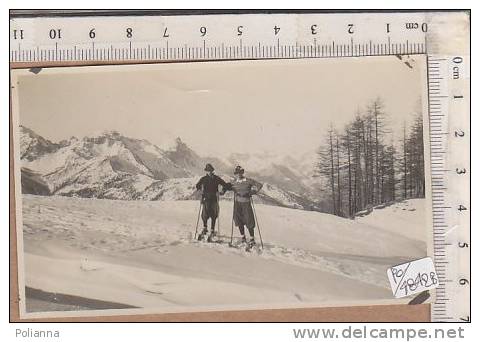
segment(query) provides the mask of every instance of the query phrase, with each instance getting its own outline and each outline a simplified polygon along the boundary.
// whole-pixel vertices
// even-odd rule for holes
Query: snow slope
[[[426,255],[425,243],[370,225],[325,214],[257,204],[256,209],[265,246],[263,253],[250,253],[218,243],[210,244],[191,241],[198,210],[198,201],[127,201],[24,195],[23,210],[26,285],[37,289],[161,310],[174,310],[257,305],[290,305],[297,306],[348,301],[371,301],[392,298],[385,274],[386,267]],[[232,202],[221,201],[220,228],[225,241],[229,240],[231,226]]]
[[[355,221],[377,227],[383,230],[397,233],[403,236],[421,241],[425,241],[427,238],[427,233],[428,229],[426,229],[430,224],[428,220],[426,208],[426,199],[409,199],[409,200],[398,202],[388,206],[374,208],[372,212],[365,216],[356,218]]]

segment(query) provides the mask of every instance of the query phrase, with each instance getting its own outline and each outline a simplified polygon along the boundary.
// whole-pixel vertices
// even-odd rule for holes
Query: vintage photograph
[[[425,59],[424,55],[350,58],[211,62],[24,69],[12,71],[12,108],[14,139],[20,309],[22,317],[145,312],[171,312],[366,305],[409,302],[412,298],[395,299],[386,274],[389,267],[431,255],[431,210],[428,172],[429,158]]]

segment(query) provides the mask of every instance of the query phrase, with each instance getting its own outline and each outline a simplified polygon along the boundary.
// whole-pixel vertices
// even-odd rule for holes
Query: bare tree
[[[400,154],[392,140],[388,145],[385,141],[387,133],[393,133],[388,128],[384,106],[381,99],[377,98],[369,104],[365,113],[358,109],[353,120],[345,125],[342,130],[334,130],[332,124],[324,138],[324,143],[318,153],[319,161],[317,165],[317,171],[327,179],[327,183],[331,193],[331,211],[334,215],[353,217],[358,212],[366,209],[370,210],[373,206],[394,201],[399,198],[424,197],[425,191],[423,143],[423,123],[421,114],[417,114],[410,128],[404,123],[402,139],[400,141]]]
[[[406,199],[407,197],[407,193],[408,185],[407,183],[408,175],[407,168],[408,170],[407,154],[408,156],[407,147],[407,141],[406,128],[406,124],[404,121],[403,128],[403,165],[402,163],[403,169],[403,198]]]
[[[348,217],[353,217],[352,192],[352,167],[351,144],[351,128],[349,124],[345,129],[345,133],[342,137],[342,147],[346,152],[347,163],[348,187]]]
[[[338,200],[337,207],[337,215],[341,215],[342,213],[341,189],[340,176],[340,157],[339,140],[338,135],[335,131],[336,145],[336,155],[337,169],[336,167],[337,175],[337,202]]]
[[[331,204],[333,214],[337,214],[337,204],[335,190],[335,169],[334,165],[335,161],[334,154],[334,143],[333,138],[334,132],[332,126],[327,133],[326,143],[318,149],[317,156],[318,154],[318,161],[316,165],[316,172],[320,175],[324,176],[327,180],[330,188],[332,197]]]

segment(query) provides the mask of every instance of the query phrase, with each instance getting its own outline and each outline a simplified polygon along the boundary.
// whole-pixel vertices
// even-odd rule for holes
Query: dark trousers
[[[240,225],[239,228],[240,233],[243,237],[245,234],[245,227],[244,225]],[[250,236],[253,238],[254,236],[254,228],[252,228],[248,227],[248,231]]]
[[[255,220],[252,206],[250,201],[248,202],[240,202],[236,201],[234,204],[234,214],[233,214],[235,225],[239,228],[241,235],[245,235],[245,225],[248,229],[249,233],[251,237],[254,237]]]
[[[206,230],[207,226],[207,224],[209,217],[211,220],[211,230],[213,231],[215,227],[216,220],[218,216],[219,209],[219,205],[217,199],[215,198],[213,199],[204,199],[203,201],[202,212],[201,218],[202,216],[203,225]]]

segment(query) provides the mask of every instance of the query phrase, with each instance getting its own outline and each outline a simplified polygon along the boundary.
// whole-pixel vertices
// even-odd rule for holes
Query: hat
[[[235,167],[234,171],[234,175],[241,174],[243,174],[245,170],[239,165]]]
[[[209,172],[213,172],[214,171],[214,167],[209,163],[207,163],[204,170],[205,171]]]

